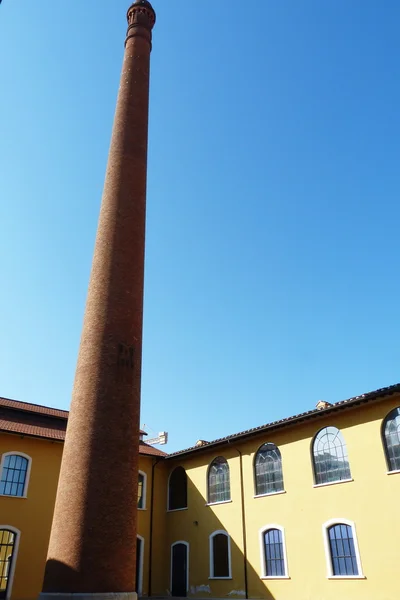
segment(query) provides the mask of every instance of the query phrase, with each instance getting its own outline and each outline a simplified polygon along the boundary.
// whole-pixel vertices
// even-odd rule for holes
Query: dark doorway
[[[171,595],[177,597],[187,597],[188,565],[188,544],[181,542],[177,542],[172,547],[171,558],[172,562],[171,569]]]
[[[0,529],[0,600],[4,600],[8,594],[11,580],[13,560],[13,556],[15,545],[16,534],[10,530],[4,529]]]
[[[136,554],[136,581],[135,590],[138,595],[142,595],[142,589],[143,567],[143,539],[137,535]]]

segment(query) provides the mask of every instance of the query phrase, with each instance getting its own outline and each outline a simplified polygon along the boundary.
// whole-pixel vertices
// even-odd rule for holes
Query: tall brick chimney
[[[150,52],[155,13],[147,0],[136,0],[127,12],[128,26],[124,58],[99,221],[68,426],[64,450],[41,600],[72,598],[107,598],[130,600],[135,598],[137,484],[141,374],[144,261]]]

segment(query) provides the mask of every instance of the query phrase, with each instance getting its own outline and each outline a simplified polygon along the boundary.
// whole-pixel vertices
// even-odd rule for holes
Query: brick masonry
[[[138,462],[141,372],[144,262],[150,52],[155,14],[149,2],[138,0],[128,9],[128,31],[97,235],[71,406],[61,470],[43,589],[43,593],[110,593],[133,592],[135,585],[137,474]]]

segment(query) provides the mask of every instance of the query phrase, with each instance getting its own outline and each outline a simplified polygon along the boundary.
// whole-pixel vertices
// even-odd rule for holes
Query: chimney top
[[[198,440],[195,445],[197,447],[203,446],[208,444],[210,442],[208,442],[204,440]]]
[[[328,408],[332,406],[332,404],[326,401],[321,400],[317,402],[316,407],[317,410],[322,410]]]
[[[144,37],[149,43],[151,48],[152,33],[151,33],[156,21],[156,15],[151,3],[147,0],[135,0],[128,9],[127,13],[128,29],[125,44],[127,43],[129,39],[136,37]]]

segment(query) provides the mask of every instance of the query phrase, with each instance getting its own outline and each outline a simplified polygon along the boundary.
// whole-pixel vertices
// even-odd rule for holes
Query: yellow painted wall
[[[146,488],[146,505],[144,509],[139,509],[138,514],[137,533],[143,538],[144,542],[143,575],[142,573],[142,595],[148,595],[149,567],[150,537],[151,502],[152,476],[152,467],[154,459],[149,456],[139,455],[139,470],[143,472],[147,475]],[[155,495],[157,494],[157,490],[155,487]]]
[[[392,408],[400,405],[400,397],[393,396],[383,401],[312,420],[237,444],[243,458],[248,587],[250,598],[265,598],[272,600],[398,600],[397,573],[399,561],[400,520],[397,515],[400,495],[400,473],[388,475],[381,439],[381,422]],[[165,596],[170,592],[170,545],[177,541],[189,542],[189,596],[244,598],[244,543],[243,536],[239,453],[233,444],[216,449],[191,454],[188,458],[159,461],[154,469],[153,549],[151,587],[152,595]],[[12,525],[21,531],[11,600],[29,600],[37,597],[41,588],[63,444],[13,435],[0,434],[0,454],[12,451],[22,452],[33,458],[27,499],[0,497],[0,525]],[[328,580],[321,524],[333,518],[355,521],[363,571],[366,579],[352,580]],[[342,431],[347,447],[353,481],[314,488],[311,454],[312,439],[319,430],[328,425],[336,426]],[[253,462],[256,451],[265,442],[275,443],[280,449],[282,457],[285,493],[254,499]],[[259,530],[270,523],[285,527],[289,580],[261,580]],[[207,506],[207,472],[210,462],[219,454],[227,459],[230,467],[231,489],[231,503]],[[226,530],[231,536],[232,580],[210,580],[209,535],[217,530]],[[152,472],[155,458],[140,456],[139,468],[147,474],[145,510],[138,511],[138,534],[144,538],[143,594],[148,595]],[[188,477],[188,509],[167,512],[168,475],[179,464],[186,469]]]
[[[159,461],[155,467],[154,472],[154,503],[153,526],[153,542],[152,561],[151,594],[154,596],[164,596],[169,570],[169,559],[167,549],[167,532],[166,528],[167,524],[166,515],[167,489],[167,475],[168,471],[165,467],[164,461]]]
[[[392,408],[400,405],[400,398],[393,396],[384,401],[287,428],[237,445],[243,455],[243,462],[248,564],[248,589],[250,598],[267,598],[273,600],[394,600],[399,597],[397,575],[400,558],[400,519],[397,514],[400,495],[400,473],[388,475],[386,462],[381,440],[381,422]],[[234,448],[226,446],[216,451],[196,454],[189,458],[165,462],[169,470],[180,464],[186,469],[188,477],[188,510],[167,513],[167,540],[169,559],[171,544],[179,539],[190,543],[190,595],[239,597],[244,588],[243,545],[239,475],[239,457]],[[343,518],[355,522],[363,571],[366,579],[344,580],[328,580],[322,530],[323,523],[334,518]],[[311,453],[312,439],[319,430],[329,424],[342,430],[347,446],[353,482],[314,487]],[[253,462],[256,451],[265,442],[276,443],[282,454],[285,493],[254,498]],[[261,580],[260,528],[270,524],[277,524],[285,528],[289,580]],[[218,455],[225,456],[230,466],[232,503],[206,506],[206,490],[207,468],[213,458]],[[232,580],[209,580],[209,535],[217,529],[226,530],[232,538]],[[169,573],[164,587],[169,590]]]
[[[59,473],[61,463],[63,444],[40,439],[0,433],[0,460],[2,454],[10,452],[21,452],[31,457],[32,463],[26,498],[0,496],[0,526],[11,526],[21,531],[15,563],[15,572],[13,580],[11,600],[35,600],[41,591],[51,527]],[[140,455],[138,468],[147,474],[146,509],[138,511],[138,534],[144,538],[143,585],[143,593],[147,595],[148,585],[148,572],[149,550],[152,457]]]
[[[36,597],[41,590],[44,569],[50,532],[62,453],[62,444],[38,439],[5,434],[0,434],[0,456],[4,453],[14,451],[29,455],[32,459],[32,464],[26,498],[0,496],[0,525],[8,525],[16,528],[21,532],[16,562],[12,593],[12,600],[29,600]]]

